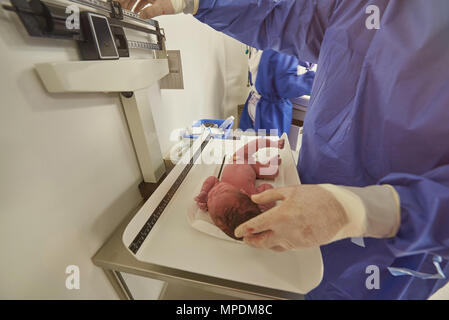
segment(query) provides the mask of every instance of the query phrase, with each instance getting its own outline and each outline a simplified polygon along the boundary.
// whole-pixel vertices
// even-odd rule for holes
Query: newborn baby
[[[279,171],[278,166],[282,163],[279,155],[273,157],[266,163],[262,163],[254,159],[254,155],[259,149],[266,148],[275,148],[282,149],[284,146],[284,140],[280,140],[274,141],[269,139],[261,138],[250,142],[236,152],[233,156],[233,163],[225,165],[222,174],[221,181],[214,176],[208,177],[203,184],[200,194],[194,198],[199,208],[205,211],[208,211],[214,223],[224,232],[229,236],[236,239],[234,235],[234,231],[238,226],[274,206],[275,202],[263,205],[258,205],[251,201],[250,196],[274,187],[269,184],[263,184],[257,187],[255,185],[256,179],[273,179],[278,175]]]

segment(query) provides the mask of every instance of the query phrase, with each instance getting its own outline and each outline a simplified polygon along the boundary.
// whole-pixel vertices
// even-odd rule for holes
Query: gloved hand
[[[196,12],[198,5],[198,0],[132,0],[118,0],[121,4],[122,8],[130,10],[133,8],[137,1],[140,1],[135,7],[133,11],[139,14],[143,19],[151,18],[162,15],[173,14],[180,13],[184,11],[186,13],[192,13]],[[142,8],[149,3],[153,4],[144,9]]]
[[[250,220],[237,227],[235,231],[235,236],[244,240],[250,246],[281,251],[318,246],[349,237],[358,237],[367,236],[380,238],[394,236],[399,228],[400,220],[399,199],[397,194],[391,186],[372,186],[364,188],[355,188],[330,185],[301,185],[269,190],[251,197],[254,202],[260,204],[281,200],[281,204]]]

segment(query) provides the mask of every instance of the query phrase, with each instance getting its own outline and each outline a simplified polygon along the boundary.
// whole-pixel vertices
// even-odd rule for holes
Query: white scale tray
[[[195,193],[206,178],[211,175],[217,176],[223,159],[223,152],[216,152],[224,149],[229,151],[228,155],[243,145],[244,141],[234,140],[222,140],[216,139],[210,141],[203,151],[202,155],[208,155],[208,163],[211,158],[215,158],[217,164],[201,164],[201,156],[196,162],[145,240],[135,256],[140,261],[228,280],[295,293],[304,294],[316,287],[321,281],[323,273],[323,266],[320,248],[315,248],[278,253],[274,251],[255,249],[245,245],[212,237],[191,227],[187,219],[187,210],[193,206]],[[186,164],[178,164],[133,218],[125,230],[123,237],[124,244],[128,248],[168,190],[184,168]],[[287,138],[285,146],[280,152],[282,162],[279,175],[274,182],[267,181],[275,186],[281,186],[299,184],[299,179]],[[194,144],[191,150],[196,150],[202,142],[200,137]],[[190,159],[191,155],[185,155]]]

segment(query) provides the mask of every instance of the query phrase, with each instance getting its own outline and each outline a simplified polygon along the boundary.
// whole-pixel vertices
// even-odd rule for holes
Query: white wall
[[[93,265],[90,259],[118,224],[141,199],[137,187],[142,178],[140,173],[118,96],[114,94],[47,94],[33,69],[34,64],[40,62],[74,60],[79,59],[74,44],[69,41],[33,39],[28,36],[14,14],[0,9],[0,169],[0,298],[60,298],[64,299],[117,298],[101,270]],[[183,127],[201,117],[221,117],[230,113],[233,106],[242,102],[235,88],[230,92],[224,88],[228,82],[235,84],[242,80],[245,85],[246,62],[242,46],[198,23],[191,17],[161,18],[161,25],[166,28],[169,49],[181,49],[184,69],[185,90],[159,93],[157,86],[151,89],[156,124],[163,150],[169,151],[169,132],[176,127]],[[79,265],[81,272],[81,289],[68,291],[65,287],[65,267],[72,264]]]
[[[162,16],[158,19],[167,36],[167,49],[176,49],[181,51],[184,79],[184,90],[162,90],[162,98],[161,105],[164,109],[164,114],[155,113],[156,126],[163,140],[164,146],[170,145],[168,139],[171,129],[183,127],[201,118],[223,119],[231,115],[237,116],[237,105],[245,102],[248,93],[247,82],[247,57],[245,53],[245,45],[201,23],[189,15]],[[165,125],[165,119],[170,119],[171,127]],[[163,147],[163,153],[169,150]]]

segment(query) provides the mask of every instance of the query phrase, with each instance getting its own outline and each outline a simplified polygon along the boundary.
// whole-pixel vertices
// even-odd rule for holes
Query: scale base
[[[155,183],[151,183],[143,181],[138,186],[140,193],[142,197],[145,201],[149,199],[150,197],[161,184],[175,166],[172,162],[168,160],[164,160],[165,168],[165,173],[160,177],[159,181]]]

